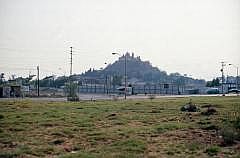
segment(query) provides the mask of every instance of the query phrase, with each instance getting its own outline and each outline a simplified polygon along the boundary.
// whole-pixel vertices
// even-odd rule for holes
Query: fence
[[[132,94],[164,94],[173,95],[182,94],[186,94],[190,93],[186,90],[192,88],[191,86],[172,84],[146,84],[144,85],[132,85]],[[102,93],[109,94],[114,94],[119,93],[119,89],[118,91],[117,88],[119,86],[100,84],[86,84],[78,87],[79,94],[80,93],[95,93],[104,94]]]

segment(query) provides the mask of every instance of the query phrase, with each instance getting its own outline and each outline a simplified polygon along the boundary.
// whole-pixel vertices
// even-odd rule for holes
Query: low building
[[[4,85],[0,86],[0,98],[4,98],[15,97],[20,97],[22,96],[21,87],[22,86],[16,85]]]
[[[1,86],[0,89],[0,98],[9,98],[10,97],[10,93],[11,89],[9,86]]]

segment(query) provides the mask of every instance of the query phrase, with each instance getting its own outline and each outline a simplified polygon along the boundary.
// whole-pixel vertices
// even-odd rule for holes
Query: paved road
[[[120,99],[124,99],[124,96],[111,95],[97,94],[79,94],[80,101],[81,100],[109,100]],[[34,101],[58,101],[62,102],[67,101],[67,99],[66,97],[60,98],[53,98],[42,97],[38,98],[0,98],[0,101],[5,100],[17,100],[28,99]],[[192,97],[210,96],[222,96],[221,94],[218,94],[214,95],[156,95],[155,98],[175,98]],[[149,95],[133,95],[131,96],[127,96],[127,99],[149,99]],[[235,94],[226,94],[226,96],[238,96]]]

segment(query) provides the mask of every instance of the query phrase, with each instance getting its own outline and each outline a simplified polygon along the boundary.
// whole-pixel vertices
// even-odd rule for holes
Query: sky
[[[236,68],[227,64],[234,64],[239,67],[240,65],[240,0],[0,0],[0,72],[4,72],[9,77],[11,73],[17,76],[27,76],[30,74],[36,74],[36,68],[39,64],[41,77],[48,75],[69,75],[70,64],[70,47],[73,47],[73,73],[78,74],[84,72],[90,68],[99,69],[106,66],[104,63],[112,63],[119,58],[110,53],[115,52],[122,54],[126,52],[134,52],[135,56],[141,56],[141,60],[147,60],[160,69],[170,73],[178,72],[194,78],[210,80],[215,77],[221,76],[221,61],[227,62],[224,70],[226,75],[236,76]]]

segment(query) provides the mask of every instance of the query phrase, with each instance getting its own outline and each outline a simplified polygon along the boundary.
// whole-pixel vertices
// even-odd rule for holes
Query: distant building
[[[8,86],[1,86],[0,89],[0,98],[9,98],[10,96],[10,92],[11,88]]]
[[[15,97],[20,97],[22,96],[21,87],[22,86],[16,85],[4,85],[0,87],[0,98],[6,97],[4,98]]]

